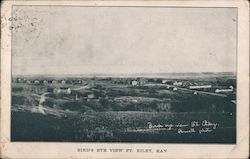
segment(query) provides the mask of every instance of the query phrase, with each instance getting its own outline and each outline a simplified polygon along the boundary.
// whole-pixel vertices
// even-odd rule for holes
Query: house
[[[182,82],[175,81],[173,84],[175,86],[182,86]]]
[[[78,80],[78,84],[82,84],[82,80]]]
[[[62,79],[61,84],[66,84],[66,82],[67,81],[63,80]]]
[[[29,84],[32,82],[29,80],[27,80],[26,83]]]
[[[228,89],[217,89],[216,88],[215,93],[228,92],[232,92],[234,90],[230,88]]]
[[[71,88],[65,87],[66,88],[63,87],[61,88],[55,88],[53,92],[57,94],[71,94]]]
[[[132,82],[132,86],[137,86],[138,85],[138,81],[134,80]]]
[[[49,81],[45,80],[44,79],[43,84],[48,84],[48,82]]]
[[[89,93],[87,97],[89,98],[87,99],[94,99],[95,97],[96,96],[92,93],[90,95]]]
[[[203,89],[212,88],[212,85],[196,85],[192,86],[189,86],[189,89]]]
[[[41,82],[39,80],[35,80],[34,82],[35,84],[39,84]]]
[[[57,81],[56,80],[52,80],[52,84],[57,84]]]
[[[162,84],[166,84],[168,81],[169,80],[162,80]]]
[[[177,91],[179,89],[177,87],[173,87],[173,91]]]
[[[22,83],[24,80],[22,78],[18,78],[17,81],[18,83]]]

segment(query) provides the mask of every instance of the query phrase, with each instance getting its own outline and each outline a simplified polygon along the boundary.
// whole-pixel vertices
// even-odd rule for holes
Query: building
[[[177,91],[179,89],[177,87],[173,87],[173,91]]]
[[[57,84],[57,81],[56,80],[52,80],[51,84],[52,83],[53,84]]]
[[[82,84],[82,80],[78,80],[78,84]]]
[[[44,79],[43,84],[48,84],[48,82],[49,81],[45,80]]]
[[[24,81],[24,79],[20,78],[18,78],[17,81],[19,83],[23,83]]]
[[[233,91],[234,87],[232,85],[228,87],[230,88],[228,89],[232,89]]]
[[[217,89],[216,88],[215,93],[228,92],[232,92],[234,90],[230,88],[228,89]]]
[[[66,84],[66,82],[67,81],[63,80],[62,79],[61,84]]]
[[[210,85],[196,85],[194,86],[189,86],[189,89],[203,89],[212,88],[212,86]]]
[[[88,99],[94,99],[95,97],[96,96],[92,93],[87,95]]]
[[[137,86],[138,85],[138,81],[134,80],[132,82],[132,86]]]
[[[166,84],[168,81],[169,80],[162,80],[162,84]]]
[[[71,88],[66,87],[64,88],[55,88],[53,92],[57,94],[71,94]]]
[[[175,86],[182,86],[182,82],[175,81],[173,84]]]
[[[41,82],[39,80],[35,80],[34,83],[35,84],[39,84]]]

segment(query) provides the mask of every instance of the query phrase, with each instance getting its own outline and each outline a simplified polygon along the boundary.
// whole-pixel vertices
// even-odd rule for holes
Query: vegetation
[[[236,137],[236,105],[231,101],[236,99],[236,91],[229,93],[225,93],[225,96],[220,96],[203,93],[193,94],[195,92],[180,88],[176,92],[166,86],[172,84],[174,80],[169,80],[166,85],[162,84],[160,79],[147,79],[147,84],[143,85],[133,86],[128,82],[135,79],[97,78],[83,78],[79,84],[76,79],[72,80],[67,80],[65,84],[57,83],[40,84],[17,82],[12,82],[12,103],[11,140],[16,141],[67,141],[110,142],[167,142],[176,143],[180,142],[193,143],[235,143]],[[211,133],[201,134],[178,134],[174,131],[145,131],[148,127],[147,122],[160,123],[170,123],[174,124],[183,123],[189,123],[192,121],[201,121],[206,120],[216,122],[221,126],[216,130]],[[217,77],[219,78],[189,79],[182,79],[184,84],[208,84],[213,85],[213,89],[207,90],[212,92],[216,88],[227,88],[230,86],[236,87],[236,80],[232,78]],[[54,90],[62,87],[65,88],[70,88],[71,92],[58,93]],[[38,106],[44,108],[45,113],[37,112]]]

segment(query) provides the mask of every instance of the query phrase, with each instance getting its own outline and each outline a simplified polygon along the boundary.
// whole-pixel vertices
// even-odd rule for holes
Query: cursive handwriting
[[[154,130],[160,130],[171,131],[175,131],[179,134],[185,134],[196,133],[200,134],[205,133],[210,133],[218,128],[219,124],[214,122],[212,122],[208,120],[204,120],[200,121],[192,121],[188,123],[176,123],[178,124],[170,123],[159,123],[155,124],[149,121],[148,123],[147,121],[148,127],[149,129]]]

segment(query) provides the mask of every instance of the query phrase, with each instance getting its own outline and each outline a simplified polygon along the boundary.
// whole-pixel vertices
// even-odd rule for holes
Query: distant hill
[[[153,78],[160,78],[175,79],[179,79],[186,78],[184,79],[190,78],[194,79],[195,78],[205,78],[224,77],[236,77],[236,73],[232,72],[190,72],[188,73],[147,73],[129,74],[74,74],[54,75],[49,75],[43,74],[45,75],[14,75],[11,77],[32,78],[75,78],[80,78],[103,77],[114,77],[127,78],[132,77],[132,78],[136,77]]]

